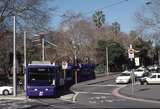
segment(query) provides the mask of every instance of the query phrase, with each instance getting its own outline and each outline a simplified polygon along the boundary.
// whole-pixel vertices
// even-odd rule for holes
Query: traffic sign
[[[63,61],[62,64],[62,69],[64,69],[64,70],[68,68],[68,63],[65,61]]]
[[[140,66],[139,57],[136,57],[135,60],[135,64],[136,66]]]
[[[131,59],[135,58],[134,57],[134,51],[135,51],[132,47],[132,45],[130,45],[130,47],[128,49],[128,57]]]

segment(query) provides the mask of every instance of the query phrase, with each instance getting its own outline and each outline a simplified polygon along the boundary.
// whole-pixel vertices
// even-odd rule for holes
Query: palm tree
[[[98,28],[102,27],[102,26],[105,22],[105,16],[102,11],[97,11],[93,14],[92,18],[93,16],[93,20],[96,25]]]

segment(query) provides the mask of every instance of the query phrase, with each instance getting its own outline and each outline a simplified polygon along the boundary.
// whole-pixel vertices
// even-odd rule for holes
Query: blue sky
[[[92,11],[91,13],[84,16],[91,17],[95,10],[106,6],[107,8],[102,10],[106,16],[106,23],[111,24],[116,21],[120,23],[121,27],[121,30],[124,32],[129,33],[130,30],[134,30],[136,25],[136,23],[134,19],[134,14],[139,10],[145,5],[145,0],[127,0],[129,1],[121,0],[52,0],[54,1],[50,4],[58,7],[56,14],[61,15],[65,12],[69,10],[74,11],[78,13],[78,12],[85,13]],[[52,20],[51,26],[57,28],[59,25],[61,21],[61,17],[57,16],[54,16]],[[116,3],[122,1],[126,1],[120,4],[115,5],[111,7],[108,7],[110,5]]]

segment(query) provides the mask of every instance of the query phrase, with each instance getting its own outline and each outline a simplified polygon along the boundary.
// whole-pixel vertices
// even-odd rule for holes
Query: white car
[[[131,82],[131,74],[130,73],[132,72],[128,71],[124,71],[123,73],[122,71],[122,74],[116,78],[115,82],[118,84],[119,83],[127,83]]]
[[[3,95],[8,95],[13,93],[13,87],[11,86],[0,86],[0,94]]]
[[[134,75],[137,77],[143,77],[144,76],[149,72],[145,69],[138,69],[134,70]]]
[[[146,83],[147,84],[160,84],[160,73],[153,73],[148,77],[144,77],[143,83],[140,84],[142,84]]]

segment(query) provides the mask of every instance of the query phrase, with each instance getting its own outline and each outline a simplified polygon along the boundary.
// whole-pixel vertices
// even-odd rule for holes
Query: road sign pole
[[[135,81],[134,74],[134,68],[133,70],[134,64],[134,59],[133,61],[134,57],[134,49],[132,48],[132,44],[130,44],[128,50],[128,56],[130,60],[129,63],[130,63],[131,73],[131,80],[132,84],[131,91],[133,97],[134,93],[134,85]]]
[[[64,81],[66,78],[66,69],[64,69]]]
[[[132,84],[132,97],[134,94],[134,73],[132,68],[131,74],[132,72],[131,76],[132,74],[131,78]]]

